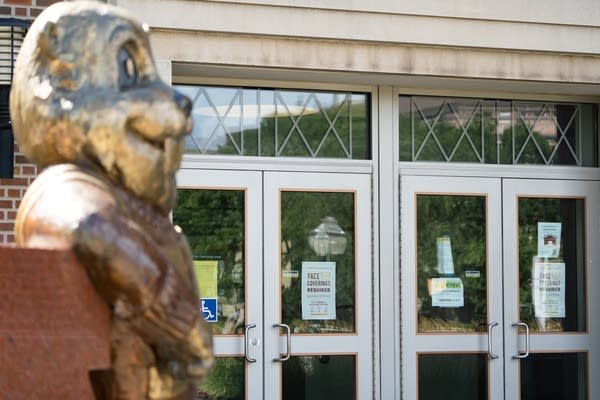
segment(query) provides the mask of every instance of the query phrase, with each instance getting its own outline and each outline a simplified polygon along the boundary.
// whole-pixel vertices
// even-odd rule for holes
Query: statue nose
[[[191,100],[186,96],[176,91],[174,91],[173,97],[175,102],[181,111],[187,116],[189,116],[191,112],[192,104]]]

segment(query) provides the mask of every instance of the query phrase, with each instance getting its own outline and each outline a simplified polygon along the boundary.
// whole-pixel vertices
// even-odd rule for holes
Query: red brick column
[[[89,280],[85,271],[71,252],[0,247],[0,398],[15,400],[48,399],[68,399],[91,400],[95,398],[89,375],[91,370],[107,370],[110,366],[109,330],[110,326],[109,309],[97,293]]]

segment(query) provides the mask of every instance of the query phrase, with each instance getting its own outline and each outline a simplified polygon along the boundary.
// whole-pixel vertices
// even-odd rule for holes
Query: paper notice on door
[[[302,320],[332,320],[336,319],[336,292],[335,290],[336,266],[335,262],[302,262],[301,280],[302,304]]]
[[[538,257],[547,258],[555,258],[559,256],[561,239],[561,222],[538,222]]]
[[[432,278],[430,281],[430,293],[432,301],[432,306],[446,308],[458,308],[464,306],[464,287],[461,279],[457,277],[449,277],[445,278]]]
[[[565,318],[565,263],[556,263],[534,262],[532,273],[533,301],[535,312],[535,317],[552,318]]]
[[[444,235],[436,238],[437,252],[437,269],[439,274],[446,275],[450,275],[454,274],[454,269],[452,253],[450,236]]]
[[[194,260],[193,263],[195,274],[201,297],[208,298],[218,298],[218,260]]]

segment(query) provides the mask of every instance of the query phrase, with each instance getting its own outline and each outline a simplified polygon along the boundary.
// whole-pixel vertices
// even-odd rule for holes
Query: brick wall
[[[18,207],[27,187],[33,180],[37,174],[37,170],[36,166],[28,162],[24,155],[18,151],[18,145],[15,144],[14,174],[12,179],[0,178],[0,244],[10,244],[14,243],[14,223]]]
[[[12,179],[0,179],[0,244],[10,244],[14,243],[14,223],[18,207],[26,189],[35,177],[37,173],[35,165],[29,163],[23,155],[18,149],[18,145],[15,145],[14,176]],[[11,17],[32,20],[44,10],[49,5],[59,0],[0,0],[0,17],[5,18]]]
[[[0,17],[12,17],[32,20],[36,17],[48,6],[59,1],[60,0],[0,0]]]

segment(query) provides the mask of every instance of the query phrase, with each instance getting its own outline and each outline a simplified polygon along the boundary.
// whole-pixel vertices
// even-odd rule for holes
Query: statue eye
[[[126,89],[130,88],[134,86],[138,83],[138,74],[137,67],[133,58],[127,48],[123,47],[119,51],[118,57],[119,73],[119,84],[121,89]]]

